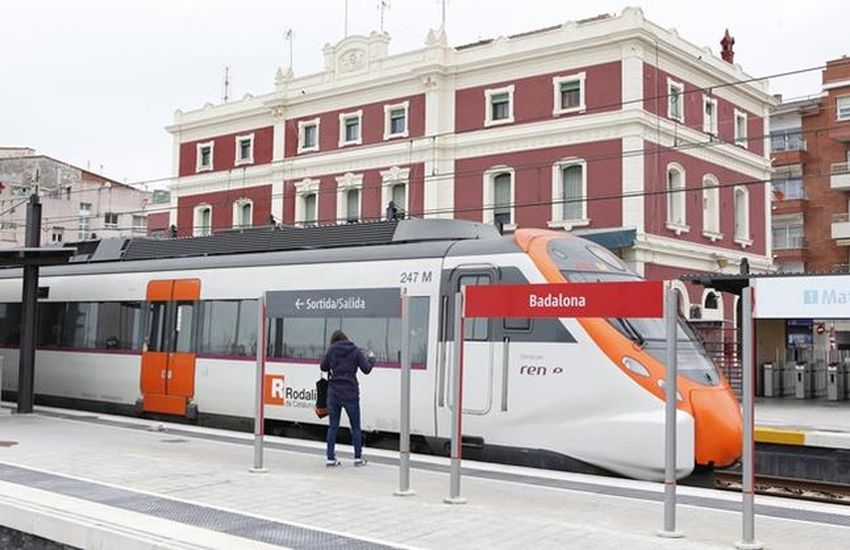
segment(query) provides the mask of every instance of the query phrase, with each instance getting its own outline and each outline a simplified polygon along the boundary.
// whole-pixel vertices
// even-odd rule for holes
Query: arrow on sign
[[[296,309],[301,310],[304,303],[299,297],[295,302],[294,306],[295,304]]]

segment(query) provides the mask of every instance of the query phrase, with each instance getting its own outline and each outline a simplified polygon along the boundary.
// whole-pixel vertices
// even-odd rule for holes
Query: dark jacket
[[[330,372],[329,386],[336,398],[342,401],[355,400],[359,398],[359,387],[356,375],[358,368],[365,374],[369,374],[375,363],[374,357],[367,358],[352,341],[344,340],[335,343],[328,350],[320,366],[321,371]]]

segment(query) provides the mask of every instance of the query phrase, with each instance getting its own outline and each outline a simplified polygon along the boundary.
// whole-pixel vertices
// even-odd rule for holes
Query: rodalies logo
[[[294,388],[285,384],[285,375],[265,375],[264,388],[264,405],[281,406],[299,408],[311,408],[315,406],[317,395],[315,388]]]

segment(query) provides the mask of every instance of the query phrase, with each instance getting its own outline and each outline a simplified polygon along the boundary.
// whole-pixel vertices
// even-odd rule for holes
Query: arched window
[[[720,237],[719,208],[719,182],[713,175],[708,174],[703,177],[703,229],[704,235],[716,240]]]
[[[206,236],[211,234],[212,211],[212,207],[207,204],[196,205],[194,210],[193,223],[193,236]]]
[[[483,205],[482,221],[501,224],[505,228],[511,229],[515,228],[514,188],[514,170],[508,167],[495,167],[484,172]]]
[[[733,208],[734,212],[734,238],[736,242],[744,246],[751,245],[749,225],[749,203],[748,190],[744,187],[735,187]]]
[[[667,170],[667,219],[668,227],[680,233],[683,231],[687,231],[686,218],[685,171],[682,167],[676,164],[670,164]]]
[[[317,199],[319,188],[319,180],[314,180],[308,178],[294,184],[296,197],[295,222],[306,226],[315,225],[318,218]]]
[[[234,202],[233,211],[233,227],[238,228],[252,227],[253,221],[253,202],[249,199],[240,199]]]
[[[549,223],[549,227],[561,227],[570,228],[589,224],[587,213],[587,169],[585,160],[569,158],[555,163],[552,170],[552,218]]]
[[[718,298],[716,293],[712,292],[708,292],[705,297],[704,305],[704,309],[711,309],[715,310],[718,309]]]
[[[363,184],[363,175],[348,172],[342,176],[336,178],[337,184],[337,223],[356,223],[360,221],[361,215],[361,191]]]

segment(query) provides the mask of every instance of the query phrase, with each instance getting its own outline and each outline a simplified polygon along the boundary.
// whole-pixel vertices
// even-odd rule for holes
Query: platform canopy
[[[76,252],[76,248],[32,247],[24,247],[26,248],[0,249],[0,266],[25,266],[30,265],[45,266],[66,264],[69,260]]]

